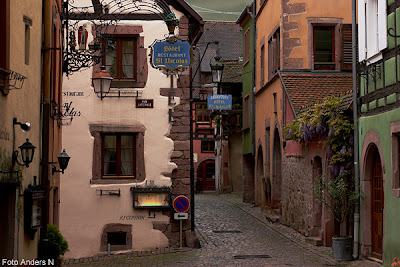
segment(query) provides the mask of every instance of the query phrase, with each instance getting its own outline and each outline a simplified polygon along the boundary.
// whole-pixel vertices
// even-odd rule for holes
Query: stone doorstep
[[[315,246],[322,246],[323,243],[321,238],[317,237],[305,237],[305,240],[306,242]]]
[[[89,257],[76,258],[72,258],[63,260],[63,264],[70,264],[79,263],[94,262],[114,259],[134,257],[148,256],[155,255],[175,253],[183,252],[187,252],[193,250],[190,248],[185,247],[183,248],[166,248],[148,251],[123,251],[115,252],[115,251],[109,256],[108,257],[107,252],[97,254],[97,255]]]

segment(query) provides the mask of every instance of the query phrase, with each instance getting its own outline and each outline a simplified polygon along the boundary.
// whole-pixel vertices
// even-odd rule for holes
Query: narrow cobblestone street
[[[63,266],[155,266],[345,266],[380,266],[368,261],[361,261],[338,263],[331,259],[331,248],[316,247],[308,244],[294,231],[282,225],[269,223],[259,208],[255,208],[250,204],[242,203],[240,194],[218,195],[214,193],[205,193],[196,195],[196,232],[202,245],[202,249],[189,249],[143,253],[131,255],[118,255],[118,259],[105,257],[98,261],[87,262],[83,259],[67,261]]]

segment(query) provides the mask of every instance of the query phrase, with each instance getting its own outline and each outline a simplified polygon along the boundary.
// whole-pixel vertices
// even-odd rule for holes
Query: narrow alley
[[[341,266],[349,264],[356,266],[360,264],[371,267],[380,265],[370,262],[347,262],[339,264],[331,259],[331,248],[316,247],[303,242],[299,236],[292,230],[279,224],[268,223],[259,208],[255,208],[250,204],[242,203],[240,195],[230,194],[218,195],[214,193],[204,193],[196,195],[196,233],[200,240],[202,249],[163,249],[146,253],[140,252],[107,256],[101,256],[89,258],[69,260],[64,263],[64,267],[93,266],[204,266]]]

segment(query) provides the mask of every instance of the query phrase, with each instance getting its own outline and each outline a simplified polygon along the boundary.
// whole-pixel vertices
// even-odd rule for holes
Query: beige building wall
[[[100,254],[100,241],[103,228],[108,224],[124,224],[132,226],[132,250],[149,250],[168,246],[168,239],[161,231],[153,229],[153,223],[169,223],[170,217],[163,214],[160,208],[156,211],[145,209],[134,209],[132,194],[129,187],[138,185],[145,186],[153,183],[157,186],[171,186],[171,179],[163,174],[171,173],[177,166],[170,160],[174,145],[172,140],[166,137],[170,130],[171,125],[168,121],[168,98],[160,95],[160,88],[169,88],[171,79],[158,70],[150,66],[148,56],[148,78],[145,88],[132,88],[142,92],[142,99],[154,99],[154,108],[135,108],[135,98],[105,98],[101,100],[95,94],[91,85],[92,68],[74,74],[64,78],[63,89],[64,94],[63,103],[71,103],[74,110],[80,114],[73,119],[72,124],[63,128],[63,146],[71,157],[68,168],[61,178],[61,211],[60,228],[62,233],[69,243],[70,252],[65,255],[66,259]],[[144,144],[145,180],[139,183],[134,182],[103,184],[91,184],[92,176],[94,139],[89,130],[92,124],[144,127]],[[167,33],[167,27],[163,21],[137,21],[124,23],[124,25],[143,26],[144,48],[148,47],[157,39],[163,39]],[[121,196],[100,195],[99,189],[106,190],[121,190]],[[69,96],[68,92],[80,92],[81,96]],[[173,100],[179,105],[179,97]],[[174,86],[176,86],[176,77],[174,77]],[[180,14],[175,12],[179,19]],[[149,47],[147,53],[151,53]]]
[[[7,96],[0,93],[0,129],[2,133],[0,140],[0,148],[6,152],[7,157],[11,158],[13,139],[13,117],[17,118],[18,121],[23,123],[28,122],[31,124],[31,130],[27,132],[23,132],[18,124],[15,127],[15,150],[25,142],[27,138],[36,148],[33,161],[28,168],[24,167],[20,167],[23,177],[22,186],[15,191],[17,201],[15,210],[16,218],[15,223],[14,246],[14,259],[32,259],[37,258],[37,246],[39,238],[38,231],[35,235],[34,240],[31,240],[24,232],[23,201],[23,191],[29,184],[33,184],[33,177],[37,175],[37,181],[39,181],[40,152],[40,117],[41,61],[41,48],[42,4],[42,0],[32,0],[28,1],[18,0],[13,0],[9,2],[9,36],[8,40],[9,54],[8,69],[16,72],[26,77],[21,89],[10,90]],[[24,15],[32,21],[32,26],[29,27],[30,32],[29,51],[29,64],[25,64],[25,30]],[[22,162],[20,156],[18,161]]]

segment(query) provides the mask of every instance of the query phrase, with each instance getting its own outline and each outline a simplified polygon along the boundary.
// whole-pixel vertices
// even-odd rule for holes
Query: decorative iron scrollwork
[[[106,44],[112,34],[116,31],[119,21],[124,20],[153,19],[164,20],[168,25],[170,29],[170,33],[176,27],[179,22],[175,17],[168,4],[163,0],[92,0],[92,6],[85,6],[83,7],[75,6],[75,0],[67,0],[64,2],[63,15],[64,25],[67,31],[66,38],[66,49],[64,52],[64,60],[63,71],[68,75],[100,63],[103,57],[101,45]],[[89,44],[88,40],[89,38],[93,38]]]

